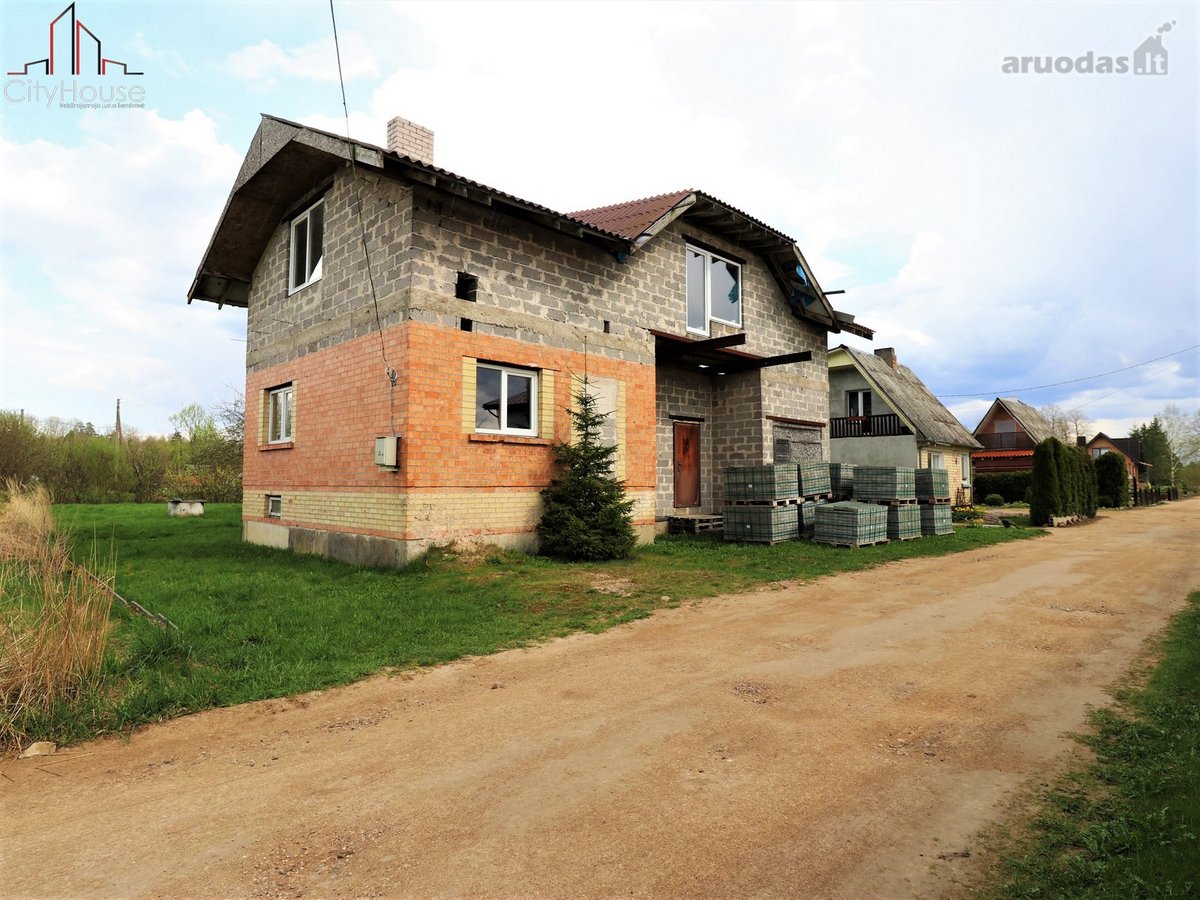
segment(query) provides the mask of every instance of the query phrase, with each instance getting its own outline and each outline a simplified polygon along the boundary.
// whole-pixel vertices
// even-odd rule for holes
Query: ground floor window
[[[477,432],[534,436],[538,434],[537,417],[538,373],[534,370],[479,363],[476,367],[475,428]]]
[[[267,495],[267,516],[278,518],[282,516],[282,499],[281,495]]]
[[[293,424],[294,388],[293,384],[286,384],[268,391],[268,443],[288,442],[293,440]]]

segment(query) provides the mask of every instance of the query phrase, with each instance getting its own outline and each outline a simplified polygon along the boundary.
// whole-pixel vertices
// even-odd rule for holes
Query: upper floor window
[[[742,325],[740,265],[709,251],[686,245],[687,313],[687,330],[708,335],[710,320],[738,327]]]
[[[291,221],[290,235],[289,292],[294,292],[320,279],[322,272],[324,210],[323,200],[319,200]]]
[[[479,363],[476,367],[475,424],[477,432],[534,436],[538,434],[536,417],[537,403],[538,376],[536,371]]]
[[[846,417],[871,417],[871,390],[853,390],[846,392]]]
[[[293,440],[293,422],[294,388],[292,384],[288,384],[268,391],[268,443],[289,442]]]

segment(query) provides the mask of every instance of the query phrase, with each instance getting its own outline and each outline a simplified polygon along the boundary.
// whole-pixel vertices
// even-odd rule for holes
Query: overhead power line
[[[1092,380],[1135,369],[1194,350],[1200,349],[1200,344],[1189,347],[1149,360],[1107,372],[1038,386],[1013,389],[994,390],[955,394],[943,394],[938,396],[946,398],[957,398],[983,396],[1004,396],[1012,394],[1028,392]]]

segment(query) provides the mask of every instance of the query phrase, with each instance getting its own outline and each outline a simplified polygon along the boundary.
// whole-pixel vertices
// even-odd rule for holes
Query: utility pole
[[[114,433],[116,442],[120,447],[123,443],[123,437],[121,421],[120,406],[120,399],[118,398],[116,402],[116,419]]]

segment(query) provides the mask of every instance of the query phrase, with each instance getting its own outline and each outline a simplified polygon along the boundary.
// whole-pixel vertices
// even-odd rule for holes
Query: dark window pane
[[[478,366],[476,372],[476,428],[499,431],[501,411],[501,374],[499,370]]]
[[[309,215],[308,226],[311,235],[309,261],[307,272],[307,276],[311,276],[320,262],[323,254],[323,203],[313,208]]]
[[[308,233],[307,220],[294,224],[293,235],[292,286],[295,287],[306,283],[308,275],[307,260]]]
[[[707,333],[707,316],[705,300],[705,256],[688,248],[687,253],[686,287],[687,291],[687,327],[692,330],[701,331]]]
[[[532,378],[518,375],[509,374],[507,378],[507,398],[508,402],[507,419],[507,427],[511,429],[520,429],[527,430],[532,428]]]
[[[711,317],[739,325],[741,321],[740,302],[740,271],[738,265],[712,257],[710,267]]]

